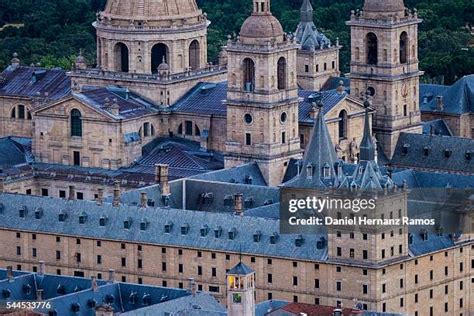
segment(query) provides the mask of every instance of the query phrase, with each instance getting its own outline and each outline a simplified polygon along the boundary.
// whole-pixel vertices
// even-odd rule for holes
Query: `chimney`
[[[5,191],[4,178],[0,176],[0,193],[6,192]],[[1,169],[0,172],[1,174]]]
[[[243,216],[243,195],[242,193],[238,193],[234,195],[234,213],[237,215]]]
[[[104,190],[101,188],[99,188],[98,191],[97,199],[96,201],[99,206],[103,204],[103,198]]]
[[[13,270],[12,266],[7,266],[7,278],[9,282],[13,282],[14,281]]]
[[[92,288],[93,292],[97,292],[98,289],[97,280],[95,276],[91,276],[91,290]]]
[[[120,204],[120,183],[119,181],[115,181],[114,186],[113,201],[112,205],[115,207],[118,207]]]
[[[169,165],[165,164],[156,164],[155,167],[155,177],[156,181],[160,184],[162,196],[166,196],[170,195],[170,191],[168,179],[169,171]]]
[[[42,301],[43,299],[43,294],[44,290],[42,289],[37,289],[36,292],[36,300],[38,301]]]
[[[193,298],[196,295],[197,289],[196,283],[194,279],[195,278],[188,278],[189,284],[189,290],[192,294]]]
[[[344,81],[340,80],[342,81],[339,81],[339,84],[336,90],[338,94],[341,94],[345,92],[345,90]]]
[[[109,273],[108,280],[109,283],[114,283],[115,281],[115,270],[113,269],[109,269]]]
[[[75,200],[75,186],[71,185],[69,187],[69,195],[68,199],[71,200]]]
[[[141,192],[140,205],[141,208],[146,208],[148,203],[147,193],[145,192]]]
[[[119,106],[117,98],[114,98],[113,101],[112,105],[110,107],[110,113],[114,115],[114,116],[118,116],[120,113],[120,106]]]
[[[442,111],[444,110],[444,106],[443,97],[441,96],[437,96],[437,110]]]
[[[38,275],[43,276],[44,276],[45,272],[45,262],[43,261],[39,261],[39,270]]]

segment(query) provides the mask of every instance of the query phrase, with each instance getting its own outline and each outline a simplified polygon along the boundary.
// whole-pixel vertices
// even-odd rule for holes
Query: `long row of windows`
[[[367,51],[366,60],[367,64],[372,65],[377,65],[379,61],[379,47],[377,35],[371,32],[366,35],[366,53]],[[402,32],[399,39],[399,44],[398,59],[401,64],[404,64],[408,62],[409,50],[409,41],[407,32]],[[357,47],[355,51],[355,55],[356,61],[360,59],[359,53],[359,49]],[[384,60],[387,60],[387,53],[385,50],[384,55]],[[413,47],[413,55],[415,56],[416,53]],[[393,56],[396,56],[395,52]]]
[[[13,119],[23,119],[31,120],[32,118],[31,112],[28,110],[27,110],[25,106],[20,104],[13,108],[12,108],[10,117]]]
[[[245,58],[243,61],[243,87],[242,87],[245,92],[253,92],[255,88],[256,76],[255,62],[250,58]],[[277,90],[283,90],[287,88],[287,62],[284,57],[280,57],[277,63]]]

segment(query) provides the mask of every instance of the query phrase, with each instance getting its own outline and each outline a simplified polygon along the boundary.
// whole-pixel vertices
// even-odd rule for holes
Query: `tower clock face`
[[[234,293],[232,297],[233,303],[235,303],[240,304],[242,301],[242,297],[240,293]]]

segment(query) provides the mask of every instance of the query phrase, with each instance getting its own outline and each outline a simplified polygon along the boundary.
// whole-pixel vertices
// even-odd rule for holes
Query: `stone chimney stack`
[[[95,276],[91,276],[91,290],[92,288],[93,292],[97,292],[98,288],[97,280]]]
[[[444,105],[443,96],[437,96],[437,100],[436,107],[437,105],[437,110],[442,111],[444,110]]]
[[[234,195],[234,213],[237,215],[243,216],[243,195],[242,193],[238,193]]]
[[[191,295],[195,296],[197,292],[197,288],[196,283],[194,279],[195,278],[188,278],[189,284],[189,291],[193,294]]]
[[[115,181],[114,185],[113,200],[112,204],[114,207],[118,207],[120,204],[120,183],[119,181]]]
[[[165,164],[156,164],[155,167],[155,178],[156,182],[160,184],[160,185],[162,196],[168,196],[170,195],[170,191],[168,179],[169,173],[169,165]]]
[[[145,192],[141,192],[140,195],[141,195],[140,202],[140,207],[143,208],[147,208],[148,202],[147,193]]]
[[[39,270],[38,275],[43,276],[44,276],[45,272],[45,262],[43,261],[39,261]]]
[[[71,200],[75,200],[75,186],[71,185],[69,187],[69,195],[68,199]]]
[[[5,187],[4,182],[5,182],[3,177],[1,175],[0,178],[0,193],[6,192],[5,191]],[[1,170],[0,172],[1,174]]]
[[[7,278],[9,282],[13,282],[14,281],[13,270],[12,266],[7,266]]]
[[[115,270],[113,269],[109,269],[108,280],[109,283],[114,283],[115,281]]]
[[[97,205],[99,205],[99,206],[103,204],[103,198],[104,190],[101,188],[99,188],[98,191],[98,193],[96,201]]]

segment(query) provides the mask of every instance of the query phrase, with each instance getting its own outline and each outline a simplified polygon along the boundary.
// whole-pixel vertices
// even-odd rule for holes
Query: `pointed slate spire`
[[[301,16],[301,22],[313,22],[313,8],[311,4],[310,0],[304,0],[302,6],[300,10]]]
[[[376,149],[372,139],[372,135],[370,126],[369,115],[369,109],[370,103],[367,98],[364,103],[365,111],[365,119],[364,132],[362,141],[360,145],[360,161],[370,161],[375,160],[375,151]]]
[[[334,167],[337,160],[336,154],[324,117],[322,100],[320,95],[316,104],[319,110],[308,146],[307,146],[300,176],[300,185],[316,188],[326,187],[331,185],[336,177]]]

